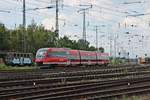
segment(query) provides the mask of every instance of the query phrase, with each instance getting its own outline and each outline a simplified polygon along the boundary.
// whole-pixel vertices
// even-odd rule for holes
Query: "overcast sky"
[[[150,46],[149,42],[150,35],[150,31],[149,27],[150,23],[150,15],[139,16],[137,17],[129,16],[132,15],[145,14],[150,13],[150,9],[149,4],[150,6],[150,1],[148,0],[60,0],[59,5],[59,23],[60,35],[61,37],[65,35],[73,39],[77,40],[82,38],[82,28],[83,14],[77,12],[81,9],[89,7],[87,6],[79,6],[82,5],[93,5],[92,8],[87,11],[86,16],[86,27],[87,39],[91,44],[91,45],[95,46],[95,30],[94,26],[99,26],[98,31],[99,47],[103,46],[105,48],[106,52],[108,52],[112,51],[114,55],[115,48],[114,44],[116,44],[116,50],[117,52],[121,52],[122,56],[126,54],[124,53],[130,52],[130,57],[135,57],[135,55],[142,56],[146,53],[150,56]],[[33,19],[36,23],[40,25],[40,24],[44,25],[46,29],[55,29],[55,0],[26,0],[26,9],[27,9],[26,13],[27,25],[30,24]],[[0,22],[4,23],[9,29],[13,29],[21,24],[22,24],[22,0],[0,0],[0,10],[10,11],[12,13],[8,13],[0,12]],[[48,6],[54,6],[54,8],[50,9],[45,9],[33,11],[28,11],[28,9],[39,8],[43,8]],[[114,42],[114,41],[116,37],[116,42]]]

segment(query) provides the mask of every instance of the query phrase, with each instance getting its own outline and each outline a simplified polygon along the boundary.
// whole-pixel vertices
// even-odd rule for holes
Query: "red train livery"
[[[65,65],[63,66],[72,65],[97,65],[95,64],[100,65],[105,65],[103,64],[107,65],[109,62],[109,54],[107,53],[102,53],[95,51],[88,51],[78,50],[74,50],[66,48],[42,48],[38,50],[36,54],[36,58],[35,61],[37,65]]]

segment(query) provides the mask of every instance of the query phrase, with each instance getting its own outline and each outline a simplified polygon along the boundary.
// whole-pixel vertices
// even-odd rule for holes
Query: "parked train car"
[[[5,53],[5,54],[3,58],[6,65],[10,65],[14,66],[18,65],[16,66],[25,66],[26,65],[31,66],[33,63],[32,58],[33,60],[33,54],[31,53],[24,53],[12,52],[9,52]]]
[[[141,64],[150,64],[150,57],[144,57],[146,58],[143,57],[142,59],[142,57],[138,59],[138,63]]]
[[[42,48],[38,50],[36,54],[36,58],[35,60],[36,64],[41,66],[42,65],[46,65],[57,66],[55,65],[60,66],[58,65],[62,66],[62,65],[64,66],[73,65],[71,66],[76,65],[94,65],[99,64],[97,65],[102,65],[106,64],[105,65],[109,63],[109,57],[108,53],[103,53],[91,51],[75,50],[70,49],[66,48]]]

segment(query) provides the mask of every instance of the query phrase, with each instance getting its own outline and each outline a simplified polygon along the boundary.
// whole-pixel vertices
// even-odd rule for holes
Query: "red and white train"
[[[70,65],[68,66],[75,65],[105,65],[109,64],[109,54],[107,53],[102,53],[95,51],[88,51],[78,50],[74,50],[66,48],[42,48],[38,50],[36,54],[36,58],[35,60],[36,64],[41,66],[42,65],[50,65],[54,66],[59,65],[67,66]]]

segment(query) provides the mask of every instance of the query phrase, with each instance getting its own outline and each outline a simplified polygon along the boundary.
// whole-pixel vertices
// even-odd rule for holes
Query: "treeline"
[[[35,53],[39,48],[50,47],[62,47],[81,50],[95,51],[97,49],[93,46],[88,46],[91,44],[87,41],[85,41],[81,39],[77,40],[79,41],[69,39],[67,36],[66,36],[59,38],[58,39],[58,35],[54,32],[47,30],[46,31],[42,25],[37,25],[37,24],[33,22],[30,26],[29,24],[25,30],[22,26],[20,26],[12,30],[6,28],[4,24],[0,23],[0,51],[10,51],[21,52],[25,51],[26,52],[30,52]],[[102,48],[99,49],[101,50],[99,51],[104,52],[104,49]]]

